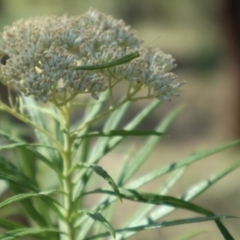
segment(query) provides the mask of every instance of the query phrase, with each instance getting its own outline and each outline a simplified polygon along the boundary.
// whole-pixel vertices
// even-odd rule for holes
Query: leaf
[[[99,139],[92,150],[90,158],[88,162],[93,164],[97,164],[102,157],[108,152],[109,152],[121,142],[124,138],[125,137],[120,136],[118,137],[114,137],[102,139]],[[159,107],[160,101],[157,100],[152,103],[146,108],[143,109],[135,118],[130,121],[130,123],[125,126],[125,130],[130,130],[137,127],[158,105]],[[128,102],[122,106],[117,111],[110,115],[105,125],[104,126],[104,130],[106,130],[111,129],[116,127],[124,116],[128,108],[130,103]],[[84,178],[86,182],[86,184],[92,174],[89,173],[88,172]]]
[[[12,149],[20,147],[42,147],[51,149],[55,150],[57,149],[53,147],[40,144],[32,144],[24,142],[20,142],[18,143],[14,143],[2,145],[0,146],[0,150]]]
[[[123,182],[127,181],[137,170],[152,152],[153,148],[158,144],[159,140],[161,140],[161,137],[152,136],[149,139],[133,158],[132,161],[133,159],[131,166],[126,165],[126,167],[124,168],[120,177],[119,184],[123,184]],[[154,101],[156,102],[151,103],[148,107],[143,109],[130,123],[126,125],[125,129],[130,129],[135,127],[153,111],[160,103],[159,101]],[[169,113],[159,125],[156,129],[157,129],[157,131],[165,132],[182,109],[184,107],[180,106],[182,107],[178,107]],[[107,149],[110,151],[113,148],[124,138],[121,137],[116,137],[111,140]],[[114,198],[109,199],[107,198],[99,205],[98,205],[96,209],[101,209],[108,208],[106,207],[114,201]],[[93,154],[97,155],[97,150],[92,152],[94,153]],[[90,222],[85,229],[90,227]]]
[[[88,164],[97,164],[97,163],[105,153],[108,149],[109,142],[112,138],[106,138],[102,139],[99,139],[91,150],[88,162],[90,163]],[[76,194],[78,197],[78,199],[81,199],[81,194],[86,186],[91,176],[92,172],[88,170],[83,173],[81,173],[77,174],[76,179],[76,183],[75,188]],[[129,106],[129,103],[126,103],[119,109],[110,116],[105,125],[104,129],[110,127],[108,128],[113,128],[117,126],[126,111]],[[82,234],[85,230],[87,233],[87,228],[91,228],[91,222],[87,227],[83,229]],[[84,238],[84,234],[79,237],[79,239]],[[105,99],[106,97],[108,95],[105,95]]]
[[[213,184],[219,181],[223,177],[240,166],[240,162],[237,162],[220,172],[216,174],[214,174],[210,177],[194,185],[182,195],[181,199],[188,201],[197,196],[209,188]],[[135,181],[127,186],[139,187],[155,178],[156,177],[169,172],[176,169],[186,166],[192,162],[190,161],[196,161],[196,155],[195,154],[180,161],[180,163],[176,162],[153,172],[157,173],[152,179],[150,172],[145,179],[144,176]],[[202,158],[208,156],[218,152],[222,151],[239,144],[239,141],[232,141],[232,142],[224,144],[218,147],[213,148],[206,151],[203,151],[200,153]],[[174,207],[166,206],[162,206],[154,210],[151,214],[151,219],[156,220],[161,218],[165,216],[171,212],[176,209]],[[113,202],[117,200],[113,196],[112,198],[106,199],[96,206],[95,210],[103,210]],[[148,219],[144,218],[138,222],[143,225]],[[135,233],[128,233],[128,237]],[[142,179],[141,182],[137,180]]]
[[[149,204],[160,205],[167,205],[172,206],[176,208],[179,208],[188,210],[207,215],[213,215],[210,211],[196,205],[192,203],[170,196],[151,193],[130,189],[118,188],[120,189],[120,193],[122,198],[137,202],[140,202]],[[114,194],[116,193],[109,190],[101,189],[97,189],[95,190],[87,193],[85,194],[96,193],[104,193],[112,195],[116,195]]]
[[[99,139],[92,150],[89,162],[96,164],[102,157],[113,149],[119,144],[125,137],[119,136],[117,137],[113,137],[109,138]],[[134,117],[134,119],[130,120],[129,123],[124,126],[124,130],[130,130],[135,128],[155,110],[161,103],[159,100],[154,101]],[[116,127],[124,116],[129,106],[129,103],[125,103],[119,110],[110,115],[104,127],[104,130],[112,129]],[[82,240],[87,234],[91,228],[91,222],[89,222],[82,230],[78,240]],[[106,198],[101,204],[96,207],[96,209],[105,208],[114,201],[114,198],[110,199]],[[85,182],[81,184],[86,184],[90,177],[90,173],[86,173],[86,176],[83,177],[84,181]],[[80,186],[80,177],[78,181],[79,183],[78,187],[76,184],[76,188],[80,194],[81,190],[79,184]],[[88,221],[83,219],[82,219],[77,223],[81,225],[81,221]]]
[[[0,209],[16,202],[17,202],[21,201],[27,212],[32,216],[35,221],[38,221],[41,226],[47,226],[47,223],[43,217],[43,213],[39,214],[30,200],[33,198],[37,198],[42,200],[42,201],[46,204],[42,207],[47,206],[46,210],[49,209],[57,214],[57,216],[61,219],[65,219],[62,214],[59,207],[60,206],[58,202],[53,198],[48,195],[55,193],[59,193],[61,191],[55,190],[51,190],[53,191],[48,191],[36,193],[23,193],[17,194],[12,197],[9,198],[2,202],[0,202]],[[49,214],[48,210],[47,213]]]
[[[21,186],[33,191],[38,191],[38,186],[37,186],[26,176],[13,164],[8,160],[3,157],[0,156],[0,179],[3,179]]]
[[[37,151],[35,147],[31,145],[31,146],[27,148],[27,150],[34,154],[36,158],[37,159],[38,159],[44,163],[49,167],[56,173],[59,175],[57,176],[61,176],[61,172],[58,165],[53,162],[52,162],[46,157],[42,154],[41,155],[40,151]]]
[[[59,114],[57,109],[55,108],[51,111],[54,111],[54,113],[56,116],[57,117],[53,119],[53,123],[55,136],[59,143],[60,142],[63,146],[64,144],[64,135],[62,130],[61,132],[61,121],[59,121]]]
[[[127,227],[135,226],[139,225],[142,221],[142,220],[146,218],[150,215],[149,212],[156,212],[156,210],[157,210],[155,206],[150,204],[143,204],[135,214],[124,223],[124,226]],[[175,187],[176,182],[180,179],[185,171],[185,168],[180,168],[182,169],[175,170],[161,185],[160,189],[157,191],[156,192],[157,194],[166,195],[170,188],[172,188],[174,185]],[[148,219],[146,219],[146,222],[148,222]],[[156,220],[158,219],[154,219],[152,220]]]
[[[23,237],[33,235],[37,235],[49,233],[61,233],[60,231],[56,229],[46,228],[20,228],[22,229],[18,229],[6,232],[2,234],[0,234],[0,239],[3,240],[9,240],[18,239],[19,237]]]
[[[203,217],[199,217],[183,219],[169,221],[159,222],[153,223],[151,222],[147,224],[134,227],[119,229],[115,230],[115,233],[118,234],[129,232],[137,232],[145,230],[153,229],[158,228],[169,227],[181,225],[185,224],[189,224],[203,222],[217,220],[222,219],[233,218],[237,218],[233,216],[227,216],[223,215],[225,216],[215,216]],[[107,233],[103,233],[88,237],[83,240],[91,240],[93,239],[105,237],[109,235],[109,233],[105,232]],[[123,239],[125,239],[124,236]]]
[[[89,162],[92,163],[96,164],[107,152],[109,152],[119,144],[124,138],[123,136],[118,136],[120,137],[115,137],[103,139],[99,139],[99,140],[92,152]],[[158,106],[159,106],[160,102],[157,100],[152,103],[147,107],[145,108],[132,119],[124,128],[127,132],[127,130],[131,130],[137,127],[144,119],[148,117],[151,112]],[[126,111],[129,107],[129,103],[126,103],[119,109],[110,116],[104,127],[104,131],[115,128],[126,113]]]
[[[209,177],[208,178],[197,183],[193,185],[183,194],[182,193],[181,199],[188,201],[195,197],[200,195],[201,193],[205,191],[209,188],[215,183],[233,171],[240,167],[240,161],[238,161],[234,163],[222,170],[217,173],[213,174]]]
[[[111,138],[106,138],[104,139],[100,138],[96,143],[92,151],[91,150],[91,155],[88,163],[97,164],[100,159],[110,150],[108,146],[110,141],[113,139]],[[130,103],[126,103],[122,106],[116,111],[110,115],[104,126],[103,132],[104,131],[108,131],[106,130],[111,129],[116,128],[119,123],[123,117],[129,107]],[[120,139],[122,139],[122,137],[117,138]]]
[[[38,103],[32,98],[23,96],[22,94],[23,104],[22,102],[23,106],[20,107],[24,108],[28,109],[28,113],[32,122],[36,125],[40,127],[42,129],[49,131],[47,127],[50,124],[49,121],[46,121],[46,116],[36,107],[38,107]],[[61,155],[57,152],[49,148],[46,148],[45,151],[47,158],[50,159],[56,164],[60,170],[62,166],[62,162]],[[52,143],[48,136],[47,136],[41,132],[36,129],[34,129],[38,140],[41,144],[48,146],[52,146]],[[31,110],[29,110],[29,106],[32,106]],[[57,113],[53,112],[54,116]]]
[[[16,137],[9,133],[5,132],[4,131],[0,129],[0,135],[6,138],[7,139],[11,142],[19,143],[24,142],[22,140]]]
[[[59,177],[61,174],[60,170],[58,166],[59,165],[57,165],[50,161],[43,155],[40,152],[36,150],[36,147],[41,147],[46,148],[57,151],[59,150],[54,147],[50,146],[41,144],[34,144],[25,142],[20,139],[14,137],[9,134],[4,132],[0,130],[0,135],[1,135],[7,138],[11,143],[9,144],[2,145],[0,146],[0,150],[15,149],[21,148],[25,151],[29,151],[35,155],[37,159],[41,160],[43,162],[48,165],[51,169],[58,173]]]
[[[16,149],[16,153],[18,165],[21,170],[25,176],[27,176],[36,186],[37,184],[37,177],[36,179],[37,173],[37,164],[35,155],[25,147],[19,147],[17,148]]]
[[[132,177],[147,159],[162,138],[162,136],[158,137],[154,136],[151,136],[142,146],[133,157],[131,160],[131,165],[122,172],[119,180],[120,184],[121,185],[122,185]],[[155,129],[156,132],[167,132],[172,123],[176,118],[183,108],[184,107],[180,106],[171,111],[158,125]]]
[[[83,138],[98,137],[109,137],[120,136],[124,137],[131,136],[150,136],[148,135],[155,136],[161,136],[166,135],[165,133],[153,131],[137,130],[129,130],[119,129],[121,130],[114,129],[116,130],[102,131],[90,132],[87,134],[86,134],[79,136],[79,138]]]
[[[225,176],[230,173],[237,168],[240,167],[240,162],[238,161],[221,171],[195,184],[194,184],[183,194],[179,198],[186,201],[190,201],[192,199],[196,197],[205,191],[209,188],[215,183]],[[148,216],[155,221],[164,217],[176,209],[174,207],[166,206],[162,206],[158,208],[153,209],[155,210]],[[142,225],[148,222],[148,218],[141,218],[143,219],[139,219],[138,224]],[[128,238],[134,234],[134,232],[128,233],[123,236],[123,237]],[[144,181],[141,182],[144,183]]]
[[[96,174],[100,176],[105,180],[107,181],[121,201],[122,202],[121,196],[117,185],[116,184],[109,174],[101,167],[97,165],[91,164],[92,165],[84,164],[77,164],[81,167],[84,167],[91,168]]]
[[[24,227],[20,225],[13,222],[9,221],[5,219],[1,219],[0,217],[0,227],[6,229],[11,230],[16,229]]]
[[[1,130],[0,131],[0,135],[1,135],[7,138],[11,143],[11,144],[2,145],[0,146],[0,150],[7,149],[15,148],[20,146],[24,146],[28,147],[32,146],[33,147],[40,147],[49,148],[54,150],[58,150],[54,147],[42,144],[36,144],[28,143],[24,141],[23,140],[13,136],[12,135]]]
[[[180,199],[187,201],[189,201],[194,198],[196,197],[205,191],[209,188],[215,183],[225,176],[230,173],[237,168],[240,167],[240,162],[236,162],[223,170],[195,184],[194,184],[187,190],[181,195]],[[158,209],[157,209],[150,215],[152,219],[156,220],[165,216],[174,210],[174,208],[168,207],[163,207]]]
[[[6,181],[2,180],[0,180],[0,199],[2,197],[8,188],[8,183]]]
[[[147,174],[139,178],[128,185],[128,188],[136,189],[145,184],[157,178],[176,169],[186,166],[192,163],[212,155],[227,149],[236,145],[240,144],[240,140],[236,140],[238,141],[233,141],[211,149],[199,152],[196,152],[190,156],[176,162],[170,164],[164,167],[162,167]]]
[[[88,106],[85,110],[84,117],[78,122],[77,126],[89,121],[97,116],[101,110],[103,108],[108,96],[108,92],[104,92],[101,96],[101,102],[100,100],[98,104],[91,105],[91,104],[86,105]],[[75,177],[75,180],[76,184],[74,188],[75,193],[76,191],[76,196],[79,196],[80,194],[86,186],[90,176],[91,175],[87,169],[86,170],[85,172],[77,173]],[[82,162],[86,162],[88,160],[83,157],[90,155],[88,154],[93,152],[97,144],[96,144],[94,148],[89,151],[90,148],[85,148],[83,149],[84,146],[81,146],[83,142],[83,145],[87,145],[90,143],[85,141],[87,140],[85,139],[78,138],[74,143],[72,151],[73,158],[76,154],[78,149],[81,147],[81,155],[80,160],[82,160]],[[83,135],[89,131],[89,127],[85,127],[79,134],[79,135]],[[81,201],[80,199],[76,199],[75,202]]]
[[[89,216],[92,219],[96,222],[96,221],[103,225],[114,238],[115,238],[115,231],[111,225],[99,212],[85,211],[80,211],[82,212]]]
[[[58,192],[60,191],[54,190],[50,191],[35,193],[24,193],[16,195],[13,195],[15,196],[9,198],[2,202],[0,202],[0,209],[6,206],[15,202],[21,201],[28,198],[38,197],[49,198],[48,194],[49,195],[53,193]],[[58,203],[55,200],[53,201],[56,203]],[[53,199],[50,198],[51,202]]]
[[[131,189],[126,189],[120,188],[121,197],[124,199],[127,199],[132,201],[141,202],[149,204],[162,205],[168,205],[173,207],[187,210],[202,214],[208,216],[215,216],[212,212],[197,205],[174,197],[149,193],[144,192]],[[216,223],[223,236],[224,236],[226,240],[234,240],[234,239],[222,223],[218,220],[215,220]],[[99,189],[92,192],[99,192],[104,193],[111,194],[115,195],[115,193],[107,190],[103,190]]]
[[[108,93],[106,92],[101,95],[101,100],[103,100],[98,102],[100,103],[92,105],[88,104],[84,114],[84,118],[79,122],[78,121],[78,125],[81,125],[83,121],[84,122],[88,122],[90,120],[95,118],[99,113],[103,107],[105,102],[106,102],[107,96],[108,98]],[[78,138],[76,142],[75,140],[73,152],[73,156],[75,155],[80,145],[81,145],[82,139]],[[90,128],[85,128],[78,134],[81,135],[82,135],[86,133],[89,129]]]

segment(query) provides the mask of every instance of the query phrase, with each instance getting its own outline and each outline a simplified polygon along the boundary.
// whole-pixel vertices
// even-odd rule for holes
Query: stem
[[[65,211],[64,214],[65,218],[65,222],[61,222],[60,225],[60,230],[65,232],[67,234],[61,236],[61,240],[74,240],[75,238],[75,234],[74,221],[72,220],[73,208],[72,210],[73,202],[73,189],[74,185],[72,181],[72,173],[70,170],[72,166],[72,154],[71,150],[72,146],[72,142],[71,137],[69,132],[70,130],[70,104],[66,104],[62,109],[59,109],[62,114],[62,116],[64,120],[64,127],[67,131],[64,135],[64,150],[62,151],[63,165],[63,169],[62,176],[63,174],[62,184],[63,190],[65,193],[63,196],[63,207]]]
[[[60,143],[48,132],[42,128],[32,122],[25,116],[20,113],[19,113],[14,109],[12,109],[6,105],[4,103],[0,102],[0,110],[6,111],[7,112],[21,121],[28,125],[33,129],[35,129],[39,131],[49,138],[57,147],[58,149],[62,149],[62,147]]]
[[[129,100],[126,98],[122,101],[121,102],[121,103],[116,106],[113,107],[108,110],[102,114],[101,114],[93,119],[86,122],[82,125],[76,130],[71,133],[71,134],[75,134],[76,137],[78,132],[79,132],[93,123],[105,117],[111,113],[112,112],[113,112],[121,106],[126,102]]]
[[[59,113],[62,115],[62,123],[64,130],[65,128],[64,135],[64,144],[63,151],[61,152],[63,160],[63,169],[62,173],[63,177],[62,182],[62,187],[64,192],[63,201],[63,205],[64,211],[65,221],[60,221],[59,229],[67,234],[61,236],[61,240],[75,240],[76,234],[74,226],[74,222],[73,218],[75,202],[73,198],[73,190],[74,186],[73,179],[73,171],[71,171],[73,163],[73,159],[72,146],[77,133],[91,124],[108,115],[113,112],[124,104],[128,101],[139,91],[140,86],[139,88],[135,88],[128,92],[127,96],[115,106],[111,106],[111,108],[105,112],[94,118],[86,122],[82,125],[76,130],[70,133],[70,116],[71,102],[69,102],[63,106],[58,106]],[[81,200],[81,196],[78,200],[78,207]]]
[[[78,127],[79,128],[71,132],[71,134],[77,136],[77,135],[79,132],[93,123],[100,120],[101,119],[107,116],[111,113],[118,109],[119,108],[124,104],[129,101],[131,101],[133,96],[139,91],[139,89],[135,89],[130,93],[129,91],[129,93],[121,102],[116,105],[111,107],[106,111],[99,115],[93,119],[86,122],[82,125]]]

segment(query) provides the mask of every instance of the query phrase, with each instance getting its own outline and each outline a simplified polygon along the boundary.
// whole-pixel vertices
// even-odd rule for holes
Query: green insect
[[[96,65],[83,66],[79,66],[73,69],[78,70],[92,70],[103,69],[119,65],[124,64],[131,61],[136,58],[140,56],[138,51],[135,52],[127,55],[126,55],[114,61],[102,64]]]

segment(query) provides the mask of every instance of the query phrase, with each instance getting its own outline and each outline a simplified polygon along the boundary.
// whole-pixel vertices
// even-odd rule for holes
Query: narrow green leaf
[[[49,195],[53,193],[60,192],[56,190],[52,190],[52,191],[43,192],[35,193],[24,193],[16,195],[15,195],[12,197],[11,197],[0,203],[0,209],[6,206],[16,202],[21,201],[28,198],[38,197],[49,198],[48,194]],[[57,203],[56,200],[55,203]],[[53,200],[52,198],[51,200]]]
[[[11,221],[9,221],[5,219],[0,218],[0,227],[4,229],[5,229],[11,230],[16,229],[24,227]]]
[[[96,164],[106,153],[110,151],[120,143],[124,138],[123,136],[118,136],[120,137],[115,137],[103,139],[100,138],[96,144],[93,150],[92,150],[89,162],[92,163]],[[146,108],[145,108],[132,120],[123,128],[126,130],[131,130],[136,127],[161,103],[157,100],[152,103]],[[125,103],[120,109],[112,114],[111,115],[108,119],[104,127],[104,130],[115,128],[123,117],[125,113],[129,106],[129,103]],[[90,173],[89,173],[87,178],[89,179],[90,177]]]
[[[113,227],[111,225],[99,212],[85,211],[80,211],[82,212],[89,216],[92,219],[96,222],[98,222],[103,225],[114,238],[115,238],[115,231]]]
[[[101,100],[96,104],[87,104],[87,107],[85,107],[84,115],[85,116],[81,118],[81,120],[77,122],[75,129],[77,128],[86,122],[87,122],[96,117],[104,106],[108,96],[108,92],[104,92],[101,96]],[[86,172],[90,171],[87,168],[85,172],[81,172],[77,174],[76,175],[74,180],[76,184],[74,188],[76,198],[74,204],[79,205],[82,200],[78,197],[82,191],[83,191],[86,186],[88,181],[91,174]],[[80,162],[86,162],[90,154],[89,148],[87,146],[89,145],[89,141],[85,141],[90,139],[83,139],[79,138],[74,141],[73,149],[72,150],[72,154],[73,158],[77,153],[79,149],[80,151]],[[85,134],[89,131],[89,127],[85,127],[80,133],[79,131],[79,135],[81,135]],[[94,150],[90,151],[93,152]]]
[[[118,187],[114,181],[108,173],[101,167],[97,165],[93,165],[94,164],[90,165],[90,166],[96,174],[97,174],[107,181],[114,191],[121,201],[122,201],[120,193]]]
[[[230,173],[237,168],[240,167],[240,163],[239,161],[231,165],[225,169],[216,174],[214,174],[208,178],[197,183],[191,186],[185,193],[181,195],[180,199],[187,201],[189,201],[192,199],[196,197],[205,191],[209,188],[215,183],[225,176]],[[161,218],[165,216],[174,210],[174,208],[168,207],[164,208],[158,209],[151,214],[151,218],[155,220]]]
[[[176,208],[179,208],[184,209],[202,214],[212,216],[212,212],[194,204],[174,197],[165,195],[162,195],[151,193],[130,189],[118,188],[120,189],[120,193],[122,198],[137,202],[148,203],[146,204],[163,205],[167,205],[172,206]],[[115,192],[109,191],[111,190],[100,189],[96,189],[96,190],[87,193],[85,194],[96,193],[104,193],[112,195],[116,195]]]
[[[80,148],[81,153],[80,157],[79,162],[85,163],[87,160],[89,156],[89,151],[91,148],[90,142],[91,142],[89,138],[87,138],[85,139],[82,140],[81,150]]]
[[[73,168],[75,169],[79,167],[81,168],[83,167],[92,169],[94,172],[108,182],[110,186],[111,186],[113,190],[119,198],[122,201],[118,187],[114,181],[108,173],[101,167],[97,165],[93,164],[84,164],[80,163],[78,164]]]
[[[193,163],[194,162],[202,159],[222,151],[234,146],[240,144],[240,139],[236,141],[228,142],[228,143],[211,149],[199,152],[195,152],[195,153],[188,157],[178,161],[170,164],[164,167],[162,167],[143,176],[132,182],[128,187],[129,188],[135,189],[155,179],[156,178],[161,176],[176,169],[186,166]]]
[[[0,239],[3,240],[10,240],[17,239],[21,237],[24,237],[34,235],[44,234],[57,233],[63,233],[58,230],[59,229],[43,228],[20,228],[22,229],[18,229],[6,232],[0,235]]]
[[[27,181],[20,178],[18,177],[20,176],[14,176],[13,174],[3,173],[5,172],[0,172],[0,179],[2,179],[12,183],[14,183],[22,187],[24,187],[29,190],[36,191],[37,191],[37,187],[36,189],[35,186],[30,183],[32,182],[27,182]]]
[[[89,163],[96,164],[97,164],[100,159],[109,151],[108,148],[109,142],[110,142],[112,138],[106,138],[104,139],[100,138],[97,142],[92,152],[90,158]],[[116,128],[119,123],[122,119],[124,115],[129,107],[130,103],[127,102],[120,108],[116,111],[110,115],[104,126],[103,132],[104,131],[109,131],[107,130],[112,129]],[[119,139],[123,139],[123,137],[119,137]]]
[[[110,151],[118,145],[124,138],[125,137],[120,136],[118,137],[106,138],[104,143],[103,139],[99,139],[99,144],[97,149],[96,147],[92,153],[93,153],[90,160],[90,163],[94,163],[96,164],[106,153]],[[144,119],[148,117],[151,112],[160,104],[160,101],[156,100],[156,101],[152,102],[149,106],[145,108],[138,114],[124,127],[123,127],[126,131],[129,130],[135,129]],[[124,104],[118,111],[113,113],[109,118],[105,126],[104,127],[104,131],[115,128],[120,121],[123,117],[126,111],[129,106],[129,104]]]
[[[120,136],[124,137],[131,136],[150,136],[148,135],[155,136],[161,136],[166,135],[165,133],[153,131],[137,130],[125,130],[123,129],[119,130],[115,129],[117,130],[104,131],[88,132],[90,133],[79,136],[79,138],[83,138],[98,137],[109,137]]]
[[[26,176],[13,164],[8,160],[3,157],[0,156],[0,179],[3,179],[21,186],[33,191],[38,191],[38,186],[35,185],[33,181]]]
[[[150,204],[161,205],[166,205],[191,211],[202,214],[208,216],[215,216],[212,212],[197,205],[174,197],[161,195],[139,191],[134,190],[130,189],[126,189],[120,188],[121,198],[126,199],[133,201],[146,203]],[[218,220],[215,220],[216,223],[223,236],[224,236],[226,240],[234,240],[234,239],[222,223]],[[93,191],[96,193],[97,192],[105,193],[113,195],[115,195],[115,193],[111,191],[98,189],[100,190]]]
[[[21,103],[23,104],[22,108],[26,108],[30,117],[31,120],[34,124],[47,131],[49,131],[48,127],[47,126],[53,122],[46,121],[46,116],[37,108],[38,107],[38,103],[32,98],[22,95],[23,102]],[[52,160],[58,167],[60,170],[62,166],[62,162],[61,155],[57,152],[49,148],[45,148],[44,151],[46,154],[47,158]],[[34,128],[38,141],[42,144],[48,146],[52,146],[52,144],[51,140],[47,136],[35,129]],[[28,110],[29,106],[33,107],[29,109]],[[57,113],[53,112],[54,116]]]
[[[1,129],[0,130],[0,136],[2,136],[6,138],[7,140],[8,138],[8,141],[15,143],[19,143],[24,142],[22,140],[16,137],[9,133],[5,132]]]
[[[31,152],[25,147],[19,147],[17,148],[16,149],[16,153],[18,165],[21,170],[25,176],[26,176],[35,184],[33,185],[37,185],[37,177],[36,179],[37,173],[37,164],[35,155]]]
[[[8,184],[7,181],[1,180],[0,181],[0,198],[5,194],[8,188]]]
[[[238,161],[234,163],[222,170],[217,173],[213,174],[209,177],[208,178],[197,183],[191,186],[181,197],[182,200],[188,201],[198,196],[209,188],[215,183],[233,171],[240,167],[240,161]]]
[[[53,193],[58,193],[61,191],[53,190],[52,191],[42,192],[35,194],[28,194],[26,193],[22,194],[18,194],[12,197],[7,199],[3,202],[0,203],[0,208],[2,208],[16,202],[21,201],[21,204],[25,207],[26,211],[34,220],[38,222],[40,226],[47,227],[45,226],[50,227],[52,226],[52,222],[51,222],[49,217],[50,213],[54,212],[57,216],[59,218],[63,220],[65,220],[65,218],[62,213],[60,204],[53,198],[49,195]],[[46,211],[45,213],[38,213],[38,211],[34,208],[38,200],[38,204],[42,204],[40,208],[47,210]],[[35,204],[31,201],[34,197],[35,199]]]
[[[61,129],[62,125],[61,127],[61,122],[59,118],[59,113],[57,109],[55,107],[53,110],[52,108],[52,113],[53,111],[55,116],[56,116],[53,120],[53,129],[55,134],[55,138],[59,141],[57,142],[61,143],[63,146],[64,142],[64,134],[62,130]]]
[[[120,229],[115,230],[115,233],[118,234],[129,232],[137,232],[145,230],[153,229],[158,228],[169,227],[181,225],[185,224],[189,224],[217,220],[231,218],[237,218],[234,216],[210,216],[208,217],[199,217],[183,219],[176,220],[170,221],[161,222],[157,223],[152,223],[152,222],[145,225],[141,225],[133,227]],[[109,235],[109,233],[107,232],[105,233],[99,234],[85,238],[84,240],[90,240],[105,237]]]
[[[103,107],[107,99],[108,95],[108,93],[106,92],[101,95],[101,101],[98,102],[98,104],[90,105],[92,104],[87,104],[87,108],[85,110],[84,117],[78,122],[76,126],[78,127],[82,125],[85,122],[91,121],[90,120],[95,118],[99,113]],[[78,149],[82,142],[82,140],[83,139],[79,138],[74,142],[73,156],[75,155]],[[85,127],[79,134],[80,135],[82,135],[89,131],[89,128]]]
[[[120,144],[124,137],[120,136],[119,137],[115,137],[107,138],[102,139],[100,138],[94,148],[91,152],[91,154],[89,162],[91,163],[95,163],[96,164],[107,152],[109,152],[119,144]],[[140,123],[150,115],[150,113],[154,111],[161,103],[159,100],[155,100],[157,101],[154,101],[149,105],[145,108],[143,108],[141,112],[136,115],[129,123],[125,125],[124,129],[129,130],[136,128]],[[129,103],[125,103],[119,110],[110,115],[104,127],[104,130],[112,129],[116,127],[125,114],[125,113],[129,106]],[[91,228],[92,224],[91,222],[87,222],[86,226],[81,232],[81,236],[80,234],[78,240],[81,240],[87,235]],[[112,197],[111,201],[107,197],[103,202],[103,203],[97,206],[96,209],[104,208],[110,204],[114,201]],[[86,185],[87,182],[90,178],[90,173],[86,173],[88,174],[82,179],[87,179],[84,184]],[[82,192],[81,187],[80,187],[76,185],[77,190],[78,189],[79,193]],[[79,225],[83,220],[85,224],[87,220],[82,218],[78,223]]]
[[[216,174],[214,174],[210,177],[209,178],[198,183],[189,188],[180,198],[186,201],[188,201],[192,199],[200,194],[206,190],[215,183],[228,174],[240,166],[240,162],[238,161],[227,168],[223,170]],[[151,219],[156,220],[161,218],[165,216],[171,212],[176,209],[174,207],[166,206],[161,206],[161,208],[155,209],[155,211],[150,215]],[[233,142],[225,144],[219,147],[208,150],[208,154],[213,154],[216,152],[221,151],[236,145],[237,144],[239,144],[239,141],[233,141]],[[113,197],[102,201],[100,205],[99,203],[96,208],[98,210],[102,210],[112,202],[116,201],[116,198]],[[159,172],[166,173],[171,165],[164,168],[162,172],[160,168]],[[148,219],[144,218],[138,223],[143,224],[148,221],[146,220]],[[129,232],[130,236],[134,234],[135,233],[130,233]],[[180,167],[182,167],[186,164],[184,164]],[[141,182],[144,184],[144,181]],[[176,162],[175,167],[177,164]],[[192,157],[191,155],[190,158]]]
[[[24,142],[20,142],[18,143],[14,143],[2,145],[0,146],[0,150],[15,149],[13,148],[24,147],[41,147],[50,149],[55,150],[57,149],[53,147],[40,144],[32,144]]]
[[[21,202],[26,209],[27,212],[33,217],[35,221],[39,221],[40,225],[43,226],[47,226],[47,224],[44,220],[42,215],[40,215],[34,207],[30,199],[34,198],[38,198],[42,200],[45,205],[42,207],[47,206],[52,211],[56,213],[59,218],[64,219],[65,219],[62,214],[59,207],[60,206],[58,202],[53,198],[48,195],[55,193],[60,193],[60,191],[54,190],[51,191],[42,192],[36,193],[23,193],[17,194],[12,197],[11,197],[0,203],[0,209],[9,205],[13,203],[21,201]]]
[[[52,227],[52,225],[49,221],[49,216],[46,220],[45,215],[45,214],[40,213],[36,207],[32,198],[26,198],[19,202],[22,206],[23,206],[27,216],[29,215],[33,221],[37,223],[39,226],[44,227]],[[23,194],[24,190],[18,185],[9,183],[9,187],[11,190],[15,195]],[[46,210],[49,209],[51,209],[50,205],[46,205]]]
[[[46,164],[53,170],[58,173],[59,177],[61,174],[60,170],[58,166],[59,165],[54,164],[54,162],[49,161],[45,156],[35,149],[38,147],[46,148],[49,149],[57,151],[59,150],[55,148],[54,147],[42,144],[34,144],[25,142],[20,139],[11,136],[11,135],[0,130],[0,135],[1,135],[7,138],[11,143],[9,144],[2,145],[0,146],[0,150],[15,149],[23,148],[24,151],[29,151],[33,153],[36,157],[36,158],[40,160]]]
[[[122,175],[120,181],[121,185],[123,184],[131,178],[137,171],[148,158],[150,154],[152,154],[153,150],[157,145],[162,138],[162,136],[151,136],[136,153],[131,162],[131,167],[128,167],[124,173],[122,171]],[[155,129],[156,132],[167,132],[167,131],[180,112],[183,110],[183,106],[181,106],[174,109],[161,121]]]
[[[156,211],[156,207],[154,205],[148,204],[143,204],[132,217],[127,220],[124,224],[125,227],[129,227],[139,225],[142,221],[144,219],[151,214],[148,213],[151,212],[149,211],[154,212]],[[176,170],[162,183],[162,185],[158,191],[156,191],[157,194],[164,195],[162,194],[166,195],[167,193],[175,184],[183,174],[185,171],[184,167],[180,169]],[[147,219],[146,223],[148,221]],[[155,220],[157,219],[152,219]],[[153,209],[154,207],[154,211]]]
[[[101,158],[108,150],[108,145],[111,138],[105,138],[103,139],[99,139],[95,144],[93,149],[91,150],[88,162],[90,164],[97,164],[97,163]],[[88,182],[93,171],[89,170],[88,170],[83,173],[83,176],[82,173],[77,174],[75,182],[77,183],[75,186],[76,191],[76,195],[80,198],[81,198],[80,194],[83,192]],[[116,127],[122,118],[129,106],[129,103],[126,103],[119,109],[110,116],[105,125],[104,129],[110,127],[108,128],[112,128]],[[87,228],[83,229],[86,230]]]
[[[47,165],[49,167],[56,173],[57,173],[58,176],[61,176],[61,170],[60,170],[58,165],[54,162],[51,161],[41,153],[41,151],[36,150],[36,147],[32,146],[31,146],[27,148],[28,150],[29,151],[33,153],[35,155],[36,159],[40,160],[41,161]]]

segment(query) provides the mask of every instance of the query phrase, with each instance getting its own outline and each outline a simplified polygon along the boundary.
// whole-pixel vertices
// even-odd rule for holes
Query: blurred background
[[[79,15],[84,13],[91,7],[95,8],[102,12],[124,20],[128,24],[138,31],[139,38],[143,39],[146,46],[159,49],[174,56],[178,65],[175,71],[181,81],[187,81],[182,88],[180,98],[176,98],[160,107],[143,127],[150,128],[160,120],[167,112],[180,104],[185,104],[185,109],[175,121],[170,131],[170,136],[163,141],[152,155],[147,165],[143,168],[148,171],[191,154],[195,150],[206,149],[240,137],[240,107],[239,103],[240,89],[240,0],[204,0],[200,1],[184,0],[159,1],[155,0],[90,0],[86,1],[74,0],[43,0],[39,1],[25,0],[0,0],[0,23],[1,31],[6,26],[19,19],[25,19],[30,17],[48,15]],[[229,176],[222,180],[201,196],[193,201],[212,210],[217,214],[224,214],[240,216],[239,204],[240,200],[238,170]],[[202,179],[207,176],[222,169],[238,159],[238,151],[235,149],[194,164],[179,183],[173,191],[174,195],[180,193],[193,182]],[[206,233],[194,238],[198,240],[203,239],[222,239],[214,223],[205,223],[147,231],[132,239],[172,239],[182,232],[197,229],[208,229]],[[236,239],[240,238],[239,220],[225,220],[226,225]],[[178,217],[196,216],[185,211],[177,211]],[[102,163],[110,169],[117,163],[108,161]],[[144,102],[134,103],[136,110],[142,108]],[[1,86],[1,94],[4,99],[5,88]],[[170,219],[174,219],[176,215],[172,215]]]

